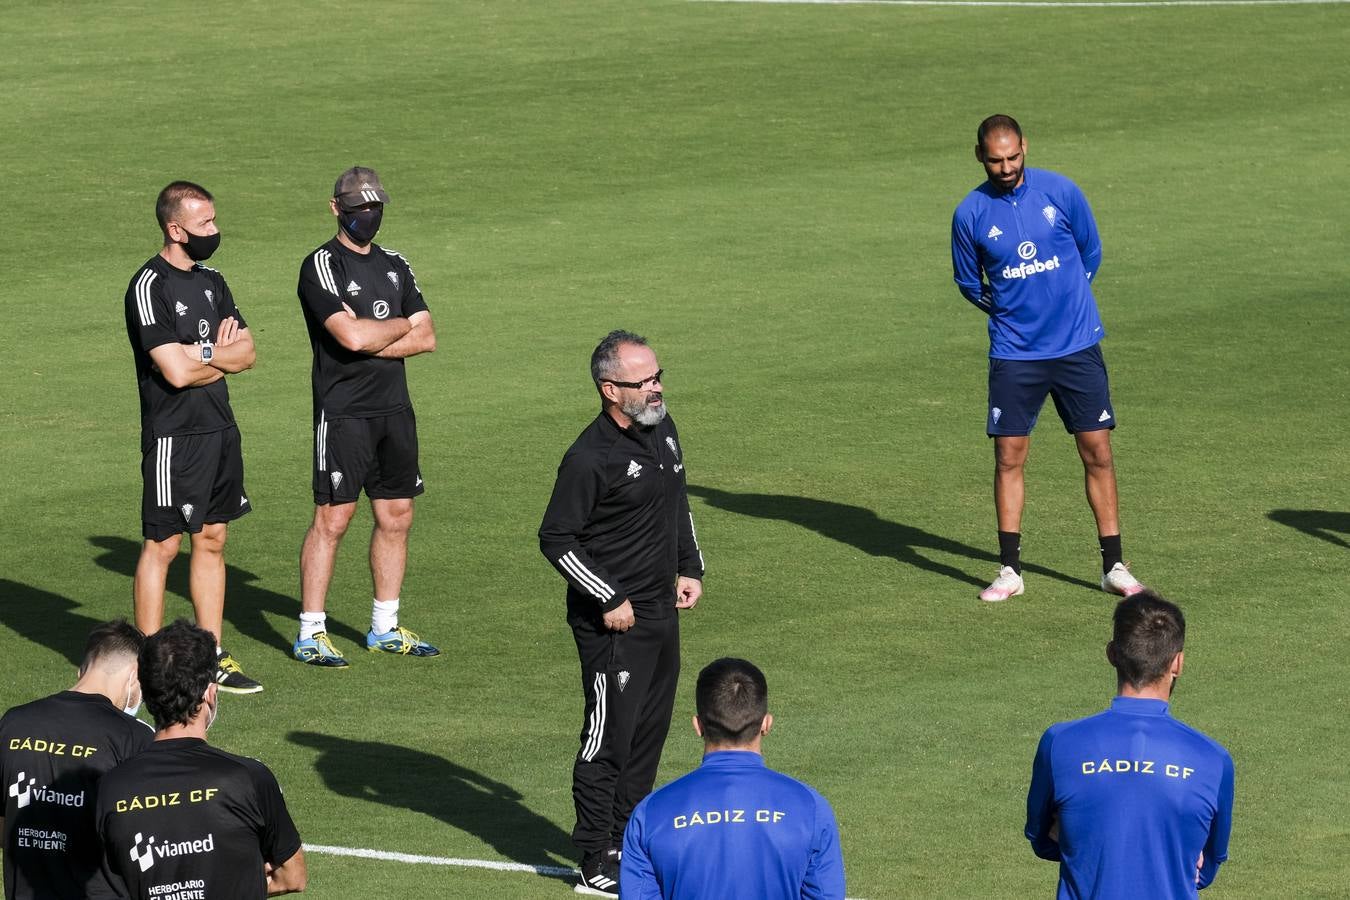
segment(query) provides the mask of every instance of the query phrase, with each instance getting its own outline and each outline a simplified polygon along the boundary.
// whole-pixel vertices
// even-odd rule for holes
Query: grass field
[[[239,0],[228,4],[36,2],[6,9],[0,142],[4,181],[0,565],[0,708],[64,687],[88,626],[128,611],[139,537],[136,393],[121,311],[127,278],[158,246],[153,196],[171,178],[198,179],[216,193],[224,243],[215,257],[256,335],[258,366],[230,382],[256,511],[231,529],[226,644],[267,691],[225,701],[212,740],[272,766],[307,843],[552,866],[572,864],[570,777],[581,699],[559,578],[538,554],[534,535],[561,453],[596,409],[585,362],[597,338],[620,325],[652,337],[688,455],[692,501],[709,567],[706,599],[683,623],[685,677],[660,782],[696,765],[691,676],[716,655],[747,655],[767,671],[777,721],[768,759],[831,798],[841,824],[851,897],[1049,896],[1056,870],[1033,858],[1020,832],[1034,742],[1049,723],[1101,709],[1115,686],[1103,654],[1111,601],[1096,589],[1097,549],[1072,442],[1048,415],[1034,441],[1025,526],[1026,596],[992,607],[974,597],[996,570],[984,417],[985,323],[951,285],[947,235],[953,205],[982,177],[970,151],[977,121],[999,110],[1027,127],[1030,164],[1069,173],[1092,200],[1107,250],[1097,290],[1120,427],[1115,437],[1127,552],[1137,572],[1187,610],[1191,640],[1174,712],[1228,745],[1239,773],[1231,860],[1207,895],[1224,898],[1345,896],[1350,884],[1350,663],[1349,257],[1344,248],[1350,179],[1350,7],[1006,8],[745,5],[672,2],[425,2],[280,4]],[[448,651],[436,661],[357,657],[347,672],[312,671],[288,658],[298,605],[297,550],[309,517],[309,351],[294,290],[299,260],[333,233],[326,200],[335,174],[357,161],[378,168],[392,197],[379,240],[410,258],[438,323],[439,351],[409,364],[429,492],[418,502],[403,620]],[[571,886],[548,876],[311,855],[311,893],[323,897],[562,898]],[[369,621],[364,510],[344,548],[330,599],[330,630],[350,653]],[[187,614],[185,558],[171,577],[170,615]]]

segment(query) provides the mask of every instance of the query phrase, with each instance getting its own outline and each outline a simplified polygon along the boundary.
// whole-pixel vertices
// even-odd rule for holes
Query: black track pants
[[[585,708],[581,745],[573,768],[573,795],[577,818],[572,840],[583,853],[621,846],[624,829],[635,805],[651,791],[670,726],[680,666],[678,617],[673,613],[664,619],[637,618],[635,626],[623,634],[606,630],[599,618],[570,620],[580,659]]]

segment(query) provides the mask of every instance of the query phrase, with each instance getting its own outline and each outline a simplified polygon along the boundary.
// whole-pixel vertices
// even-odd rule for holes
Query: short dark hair
[[[1018,122],[1011,116],[1000,114],[996,114],[988,117],[981,122],[977,130],[977,146],[983,149],[987,136],[998,132],[1009,131],[1015,133],[1020,140],[1023,136],[1022,130]]]
[[[619,365],[619,348],[626,344],[649,346],[646,338],[630,331],[618,329],[612,331],[601,340],[594,350],[591,357],[591,374],[594,382],[599,390],[601,382],[613,376]]]
[[[758,732],[767,711],[767,682],[761,670],[747,660],[735,658],[721,658],[709,664],[699,674],[696,687],[696,711],[702,727],[705,741],[711,744],[738,746],[750,743]]]
[[[181,618],[145,639],[139,655],[139,677],[145,704],[153,716],[157,729],[163,729],[174,724],[187,725],[196,714],[208,687],[213,682],[217,666],[215,637],[210,633]]]
[[[144,634],[122,617],[99,625],[92,629],[87,639],[79,670],[82,675],[100,662],[121,656],[134,658],[138,656],[144,641]]]
[[[183,201],[191,199],[213,202],[214,198],[204,187],[189,181],[179,180],[169,184],[159,193],[156,203],[156,218],[161,229],[167,236],[167,224],[178,214]]]
[[[1115,609],[1113,619],[1113,662],[1118,674],[1118,682],[1139,689],[1156,683],[1165,676],[1173,659],[1184,648],[1185,618],[1178,607],[1148,588],[1121,601]]]

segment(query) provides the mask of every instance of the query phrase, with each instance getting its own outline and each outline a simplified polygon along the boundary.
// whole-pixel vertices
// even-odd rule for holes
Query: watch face
[[[213,347],[209,344],[204,344],[201,348],[201,358],[203,362],[208,362],[212,360],[213,356]]]

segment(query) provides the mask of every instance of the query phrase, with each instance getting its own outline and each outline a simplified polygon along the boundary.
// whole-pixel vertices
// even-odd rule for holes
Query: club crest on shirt
[[[181,508],[182,515],[186,521],[190,523],[195,507],[190,503],[188,504],[183,504]]]
[[[209,304],[211,304],[214,308],[214,299],[213,292],[208,289],[204,290],[204,294]]]
[[[617,673],[617,682],[620,693],[623,691],[630,678],[630,674],[626,669]]]
[[[399,284],[398,274],[394,271],[387,271],[386,275],[393,286],[397,288]]]
[[[676,442],[673,437],[667,436],[665,439],[667,444],[671,451],[676,457],[677,461],[680,457],[679,449]]]
[[[1056,211],[1054,207],[1050,205],[1043,208],[1042,213],[1047,222],[1052,226],[1055,224],[1056,216]]]

